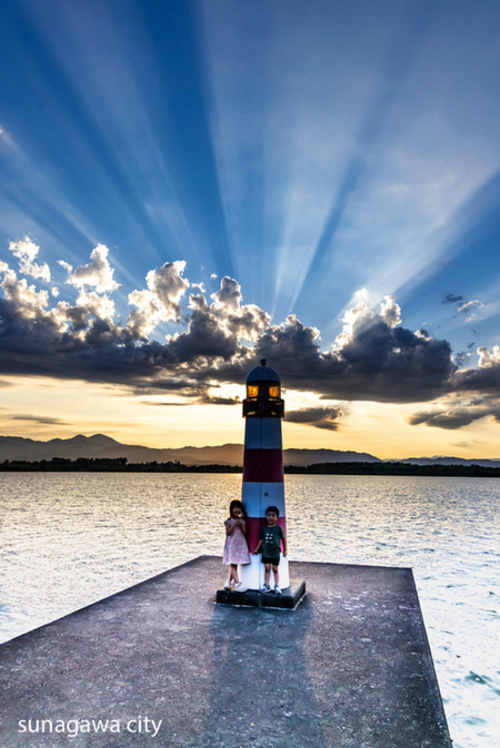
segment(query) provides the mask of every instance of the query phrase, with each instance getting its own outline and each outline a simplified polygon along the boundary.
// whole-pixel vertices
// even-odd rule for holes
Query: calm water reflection
[[[339,476],[287,476],[286,481],[290,558],[304,560],[404,566],[413,567],[455,748],[496,748],[500,701],[500,666],[497,643],[500,639],[500,612],[498,582],[500,566],[500,482],[494,479]],[[1,524],[3,562],[0,575],[0,642],[203,553],[221,555],[223,542],[223,524],[230,499],[240,495],[240,475],[68,474],[0,474],[3,505]]]

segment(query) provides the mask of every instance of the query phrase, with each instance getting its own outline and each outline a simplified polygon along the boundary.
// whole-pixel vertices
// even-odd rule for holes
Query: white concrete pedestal
[[[239,578],[242,583],[251,590],[258,590],[264,583],[265,568],[261,561],[261,554],[256,555],[251,555],[251,560],[250,564],[242,565],[238,567]],[[290,586],[288,563],[288,559],[281,554],[279,567],[280,587],[284,589]],[[271,569],[270,581],[269,583],[272,589],[275,583],[274,580],[274,575]]]

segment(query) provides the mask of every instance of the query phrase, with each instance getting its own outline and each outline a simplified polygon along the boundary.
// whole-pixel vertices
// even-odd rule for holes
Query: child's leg
[[[275,585],[279,585],[279,566],[273,564],[272,568],[274,577],[274,581]]]
[[[265,584],[268,585],[269,583],[271,567],[271,565],[270,563],[266,563],[265,566]]]
[[[239,580],[237,566],[236,564],[231,564],[230,567],[230,573],[229,578],[233,580],[234,580],[235,584],[239,584]]]

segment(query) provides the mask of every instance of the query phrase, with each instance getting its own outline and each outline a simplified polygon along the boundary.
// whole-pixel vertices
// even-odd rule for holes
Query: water
[[[500,605],[498,583],[500,567],[500,479],[354,476],[286,476],[286,489],[290,559],[413,567],[447,717],[455,748],[498,748],[500,702],[500,664],[497,645],[500,640]],[[221,555],[223,542],[223,525],[230,499],[240,496],[241,475],[76,474],[0,473],[1,494],[4,498],[1,522],[0,633],[1,642],[203,553]]]

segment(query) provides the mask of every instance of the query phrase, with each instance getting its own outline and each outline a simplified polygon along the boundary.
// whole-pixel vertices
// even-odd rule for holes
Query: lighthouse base
[[[268,608],[295,609],[306,595],[306,586],[305,581],[298,583],[292,580],[290,586],[282,590],[282,594],[276,594],[273,592],[264,593],[254,590],[249,590],[243,593],[223,589],[216,592],[216,603],[225,605],[249,607],[263,607]]]
[[[251,590],[258,591],[264,583],[265,579],[265,569],[264,565],[261,561],[261,554],[255,555],[252,554],[250,563],[238,566],[239,577],[244,586]],[[288,559],[282,555],[280,561],[278,569],[279,575],[279,583],[282,589],[284,589],[290,586]],[[269,583],[272,589],[276,583],[273,573],[271,569]]]

